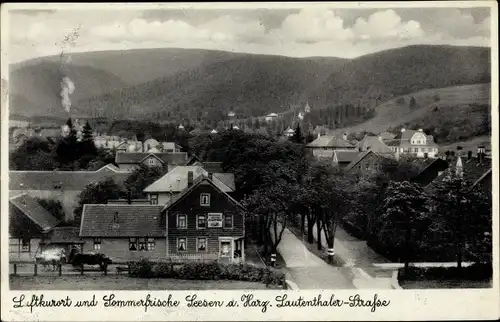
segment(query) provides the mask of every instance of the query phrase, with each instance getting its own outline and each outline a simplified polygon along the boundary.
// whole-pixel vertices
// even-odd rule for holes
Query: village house
[[[425,187],[428,191],[432,191],[437,183],[441,182],[447,178],[453,170],[457,176],[458,175],[471,183],[473,187],[480,187],[483,192],[490,198],[492,198],[492,158],[487,157],[484,146],[479,146],[475,158],[470,152],[465,156],[459,155],[456,159],[455,163],[446,170],[441,172],[438,177]]]
[[[37,200],[25,194],[20,194],[9,199],[9,259],[13,261],[32,261],[42,245],[50,237],[49,233],[61,222],[39,204]]]
[[[289,127],[284,131],[284,136],[289,138],[294,136],[295,132],[294,130]]]
[[[386,155],[378,154],[373,151],[369,150],[368,151],[362,152],[353,160],[345,167],[345,173],[352,174],[360,176],[370,176],[375,174],[380,171],[381,171],[384,160],[393,160],[394,158],[389,157]]]
[[[170,166],[183,165],[188,161],[186,152],[170,153],[161,152],[157,153],[139,152],[117,152],[115,158],[115,162],[122,171],[132,171],[140,167],[141,164],[152,167],[157,166],[168,167],[170,170]]]
[[[311,153],[315,157],[319,159],[324,158],[331,160],[334,151],[356,151],[356,146],[352,144],[347,141],[347,134],[343,134],[343,138],[339,138],[335,136],[326,135],[322,136],[318,133],[318,138],[306,145],[306,147]]]
[[[391,148],[394,153],[398,153],[400,155],[406,155],[421,158],[436,158],[438,155],[438,147],[434,140],[432,135],[427,135],[422,129],[414,130],[407,130],[403,127],[400,133],[395,137],[393,139],[385,140],[384,143]]]
[[[84,251],[98,251],[112,258],[113,262],[133,260],[144,258],[160,261],[213,260],[217,259],[230,262],[244,261],[244,216],[242,206],[222,189],[220,184],[215,183],[213,177],[201,175],[192,181],[188,180],[187,185],[179,194],[175,200],[167,205],[148,205],[140,204],[132,205],[126,204],[84,205],[80,230],[80,236],[84,241]]]
[[[270,122],[277,119],[278,118],[278,114],[275,113],[271,113],[265,116],[265,121]]]
[[[220,173],[220,167],[217,163],[209,163],[201,165],[181,166],[175,167],[162,177],[161,177],[143,190],[147,194],[151,204],[156,204],[165,205],[174,201],[193,181],[198,179],[201,176],[205,176],[211,179],[218,188],[226,193],[231,193],[235,191],[234,175],[231,173]]]
[[[420,172],[416,176],[412,178],[412,181],[417,183],[423,186],[427,186],[429,184],[439,176],[444,171],[449,168],[449,162],[441,158],[436,158],[434,159],[417,159],[413,160],[413,163],[417,163],[421,168]]]
[[[96,183],[108,177],[112,178],[121,187],[130,174],[129,172],[122,171],[113,165],[107,165],[95,171],[9,171],[9,192],[11,196],[26,194],[34,198],[52,199],[60,201],[62,205],[66,221],[73,220],[73,211],[78,205],[79,195],[86,186],[91,183]]]
[[[377,136],[365,135],[363,139],[357,143],[357,147],[360,152],[365,152],[370,150],[378,154],[386,155],[391,156],[395,154],[395,151],[384,143],[382,136]]]
[[[339,168],[344,169],[363,152],[353,151],[334,151],[333,156],[332,163],[334,166],[338,166]]]

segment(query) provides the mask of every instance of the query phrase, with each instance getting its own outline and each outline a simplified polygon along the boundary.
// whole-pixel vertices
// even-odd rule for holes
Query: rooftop
[[[354,145],[353,145],[345,140],[342,139],[337,137],[328,135],[324,135],[319,137],[307,145],[309,147],[315,148],[316,147],[327,147],[346,148],[354,148]]]
[[[165,237],[165,227],[161,223],[160,212],[164,206],[152,205],[120,205],[98,204],[88,204],[83,207],[82,220],[80,231],[80,237]]]
[[[353,151],[334,151],[334,156],[333,154],[334,161],[338,162],[339,163],[349,163],[362,153],[363,152]]]
[[[162,177],[144,189],[145,192],[179,192],[184,190],[188,185],[188,172],[193,172],[193,180],[195,180],[201,176],[208,176],[208,171],[201,166],[197,165],[192,166],[177,166]],[[226,192],[231,192],[235,190],[234,175],[231,173],[212,173],[214,184],[218,186],[219,189]]]
[[[10,203],[17,208],[39,227],[43,232],[47,232],[54,228],[54,227],[61,222],[51,214],[51,213],[41,206],[39,202],[35,199],[25,194],[23,194],[10,198]]]
[[[160,159],[163,163],[172,165],[179,165],[187,163],[187,153],[185,152],[169,153],[171,152],[161,153],[134,152],[116,152],[115,162],[118,164],[139,164],[148,157],[152,155]]]

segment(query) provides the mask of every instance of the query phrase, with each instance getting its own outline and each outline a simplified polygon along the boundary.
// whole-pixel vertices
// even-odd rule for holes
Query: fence
[[[102,269],[93,265],[87,265],[73,266],[68,264],[44,265],[32,262],[17,262],[15,263],[10,263],[10,275],[15,276],[52,276],[75,275],[81,275],[95,273],[104,275],[125,273],[130,271],[130,266],[127,262],[120,265],[116,265],[116,264],[105,266]]]

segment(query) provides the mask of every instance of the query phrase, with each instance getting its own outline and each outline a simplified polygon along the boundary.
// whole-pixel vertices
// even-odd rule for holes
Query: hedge
[[[491,279],[493,271],[491,263],[477,263],[470,266],[460,268],[460,270],[456,267],[437,267],[423,268],[410,266],[406,275],[405,276],[404,269],[399,269],[399,280],[451,280],[455,279],[468,280],[482,280]]]
[[[163,262],[156,263],[144,259],[134,262],[130,262],[130,276],[141,278],[170,278],[192,280],[232,280],[256,282],[261,282],[267,285],[285,285],[285,274],[266,268],[257,267],[246,264],[228,264],[220,263],[216,261],[208,263],[197,263],[197,262],[178,264]]]

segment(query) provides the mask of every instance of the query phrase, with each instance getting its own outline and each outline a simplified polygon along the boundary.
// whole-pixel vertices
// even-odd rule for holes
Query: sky
[[[8,53],[10,62],[14,63],[36,57],[74,52],[168,47],[183,48],[197,48],[263,54],[283,55],[294,57],[323,56],[351,58],[387,49],[414,44],[433,44],[490,46],[490,8],[351,8],[345,9],[322,7],[308,7],[292,9],[134,9],[117,9],[79,10],[69,9],[47,10],[9,10],[9,28],[10,44]]]

